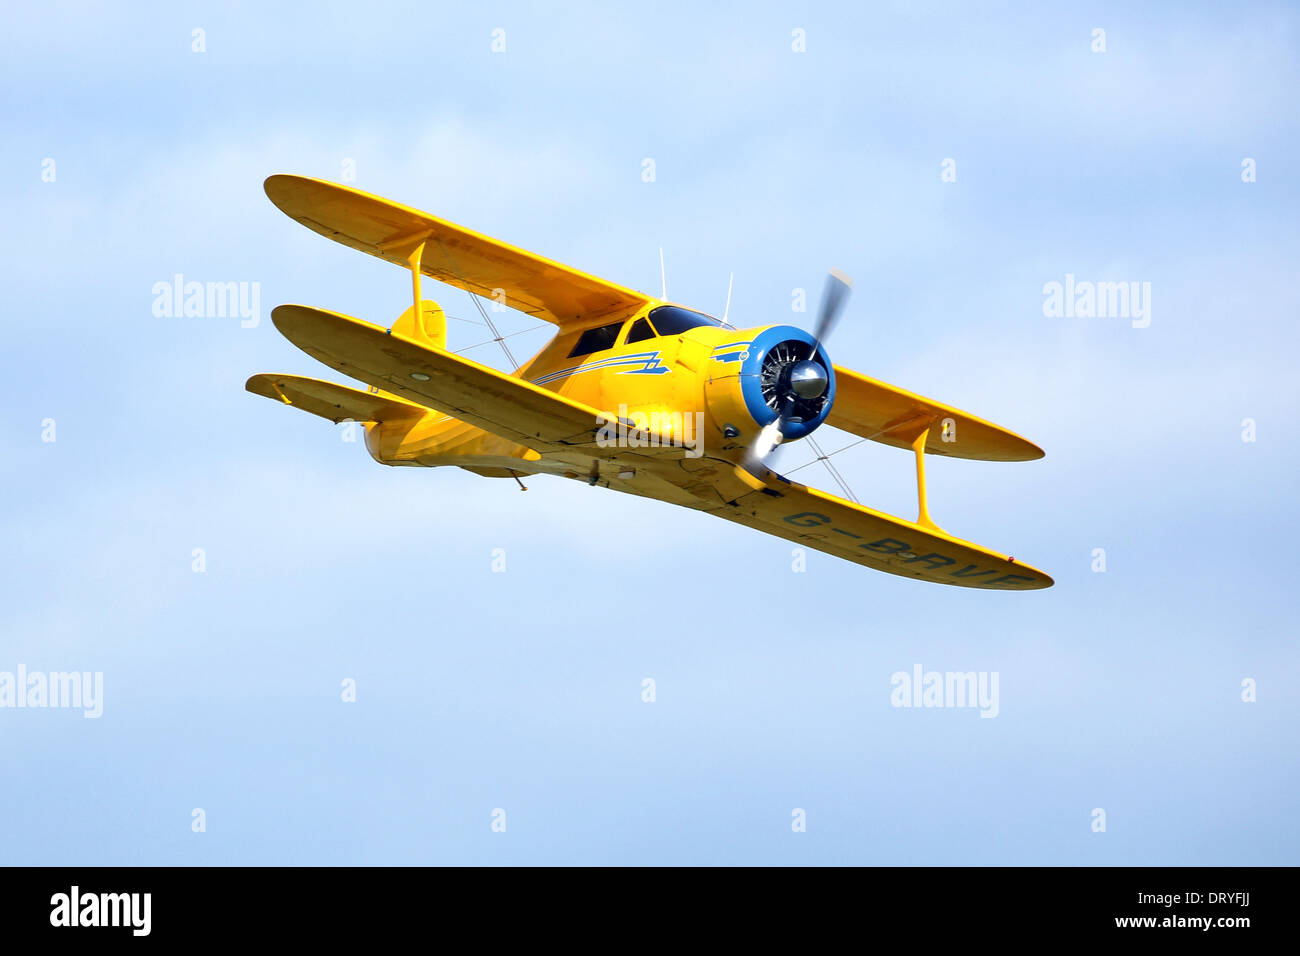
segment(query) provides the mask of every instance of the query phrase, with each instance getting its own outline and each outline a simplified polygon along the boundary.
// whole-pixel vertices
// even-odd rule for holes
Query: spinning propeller
[[[852,287],[851,278],[836,269],[831,269],[826,280],[811,348],[806,356],[790,343],[782,343],[766,360],[761,374],[764,395],[776,409],[778,418],[762,428],[746,453],[745,464],[751,471],[764,464],[766,459],[783,440],[803,403],[814,402],[825,394],[830,382],[830,374],[818,358],[819,349],[839,320]]]

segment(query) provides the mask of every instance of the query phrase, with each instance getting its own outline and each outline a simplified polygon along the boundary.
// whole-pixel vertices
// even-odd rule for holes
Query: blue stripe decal
[[[753,341],[745,342],[730,342],[715,347],[711,356],[712,360],[725,363],[742,360],[747,357],[747,352]]]
[[[664,374],[672,371],[670,367],[660,364],[660,351],[655,351],[615,357],[583,364],[549,374],[533,380],[533,384],[542,385],[568,376],[581,374],[591,371],[630,365],[638,367],[625,370],[617,374]]]

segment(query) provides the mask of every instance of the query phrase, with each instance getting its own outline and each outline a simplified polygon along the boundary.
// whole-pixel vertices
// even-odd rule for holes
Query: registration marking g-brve
[[[862,535],[833,526],[831,517],[817,512],[805,511],[783,517],[782,521],[801,528],[825,528],[845,537],[864,542],[855,546],[885,556],[900,556],[902,564],[921,563],[924,568],[934,571],[957,565],[958,560],[936,552],[919,553],[925,549],[914,548],[906,542],[889,536],[870,542]],[[987,575],[997,575],[999,570],[977,570],[978,565],[968,563],[963,569],[947,571],[947,576],[962,579],[982,578]],[[1003,574],[1002,576],[977,582],[982,586],[1012,581],[1034,581],[1034,577],[1017,574]]]

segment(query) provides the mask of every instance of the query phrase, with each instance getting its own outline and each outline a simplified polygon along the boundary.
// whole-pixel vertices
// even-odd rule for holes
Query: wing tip
[[[318,307],[292,303],[286,303],[274,307],[271,312],[272,323],[279,332],[291,341],[294,341],[294,330],[307,326],[314,322],[338,321],[342,319],[368,326],[374,325],[363,320]]]
[[[309,211],[310,200],[304,198],[311,196],[313,190],[317,196],[333,191],[350,194],[365,195],[358,190],[346,185],[318,178],[289,173],[279,173],[268,176],[263,182],[263,190],[269,200],[279,209],[291,218],[295,219]]]
[[[1016,437],[1025,447],[1025,452],[1023,457],[1015,459],[1021,461],[1026,461],[1039,460],[1045,458],[1045,451],[1035,443],[1018,435]]]
[[[1046,573],[1032,566],[1009,559],[1010,563],[1022,571],[1032,576],[1032,581],[1011,589],[1012,590],[1041,590],[1050,588],[1055,585],[1054,579]]]
[[[284,393],[281,386],[285,376],[272,373],[258,373],[249,377],[245,383],[245,390],[252,394],[285,404],[293,405]]]
[[[263,182],[263,190],[266,195],[278,208],[282,208],[282,202],[286,197],[289,190],[296,184],[306,179],[296,174],[281,174],[269,175]]]

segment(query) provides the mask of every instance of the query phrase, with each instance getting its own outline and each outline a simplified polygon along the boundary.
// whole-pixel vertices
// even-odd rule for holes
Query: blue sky
[[[0,670],[103,672],[103,713],[0,708],[4,863],[1296,864],[1298,666],[1295,621],[1297,272],[1300,257],[1297,12],[1287,4],[1213,5],[821,5],[410,5],[322,3],[306,19],[284,4],[52,5],[10,12],[0,46],[5,336],[0,470],[4,486]],[[339,179],[352,159],[360,186],[631,286],[656,292],[662,246],[671,298],[718,314],[734,271],[733,320],[752,325],[791,321],[791,289],[816,290],[832,264],[855,276],[855,295],[829,349],[836,361],[1003,423],[1045,447],[1046,460],[1022,465],[937,460],[930,467],[931,514],[947,530],[1031,561],[1057,578],[1049,592],[991,593],[924,586],[812,553],[796,574],[789,543],[666,505],[539,477],[526,492],[456,470],[383,469],[329,425],[243,392],[252,372],[331,375],[276,334],[268,310],[299,301],[386,323],[408,304],[403,273],[301,229],[267,202],[260,182],[277,171]],[[920,663],[926,670],[997,672],[1000,711],[892,708],[890,676]],[[1151,283],[1151,323],[1043,316],[1043,285],[1066,278]],[[259,282],[261,320],[155,317],[151,287],[179,272],[189,280]],[[835,460],[864,502],[910,516],[913,465],[902,451],[860,445]],[[512,313],[515,354],[541,347],[547,327]],[[478,318],[464,293],[425,287],[457,319]],[[453,348],[488,337],[467,321],[451,322]],[[780,451],[786,470],[811,457],[797,445]],[[833,488],[819,466],[797,477]]]

